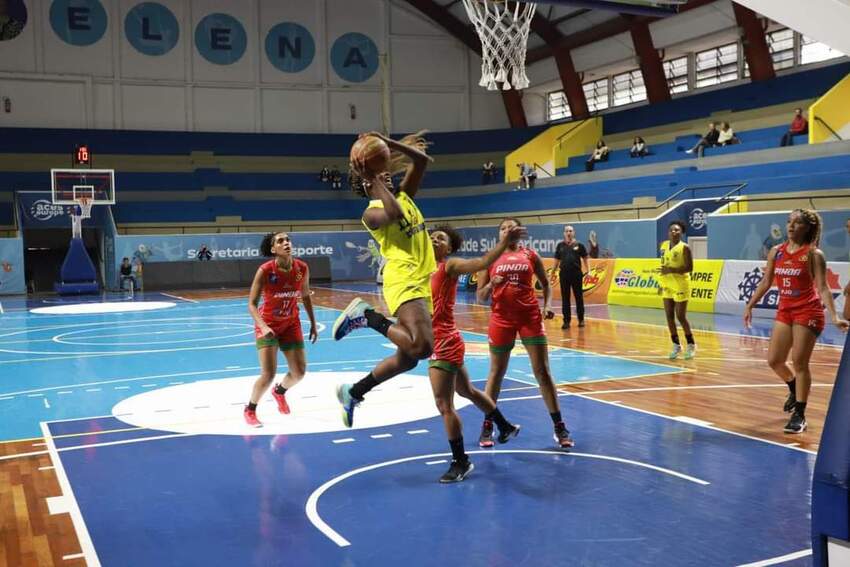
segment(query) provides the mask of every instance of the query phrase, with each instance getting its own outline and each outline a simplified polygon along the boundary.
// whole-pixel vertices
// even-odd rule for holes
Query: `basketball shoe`
[[[352,300],[335,321],[332,329],[332,333],[335,340],[339,340],[351,332],[356,329],[367,327],[367,320],[365,316],[365,311],[373,308],[366,302],[359,297]]]

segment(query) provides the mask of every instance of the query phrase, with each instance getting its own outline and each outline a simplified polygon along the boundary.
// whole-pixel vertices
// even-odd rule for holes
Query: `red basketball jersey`
[[[449,276],[446,270],[446,260],[438,264],[437,269],[431,276],[431,290],[434,309],[432,317],[432,327],[435,338],[448,336],[457,330],[454,318],[454,312],[457,290],[457,278]]]
[[[793,253],[788,252],[787,248],[789,243],[785,242],[778,248],[775,258],[775,264],[774,275],[776,284],[779,289],[779,310],[794,310],[804,308],[823,308],[815,286],[814,279],[810,267],[810,256],[813,248],[809,245],[803,246]]]
[[[521,247],[514,251],[509,250],[504,253],[488,268],[491,283],[495,276],[501,276],[506,279],[503,283],[492,286],[492,310],[494,314],[510,319],[515,319],[516,315],[540,309],[533,285],[534,270],[535,262],[538,256],[533,250]]]
[[[293,259],[291,268],[287,271],[281,270],[277,265],[276,260],[271,260],[261,265],[260,268],[264,274],[263,300],[259,310],[261,317],[267,324],[284,322],[290,320],[297,320],[299,316],[298,301],[301,295],[304,279],[307,273],[307,264],[299,259]]]

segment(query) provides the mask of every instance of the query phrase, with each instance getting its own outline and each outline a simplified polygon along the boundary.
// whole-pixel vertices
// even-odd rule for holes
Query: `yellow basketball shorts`
[[[418,282],[414,281],[401,281],[393,283],[384,281],[383,292],[384,299],[388,306],[391,315],[396,315],[396,312],[401,305],[409,301],[417,299],[424,299],[428,306],[429,312],[433,314],[433,306],[431,294],[430,279]]]
[[[676,303],[685,302],[689,300],[690,294],[690,289],[688,285],[683,286],[667,287],[661,287],[661,295],[662,299],[671,299]]]

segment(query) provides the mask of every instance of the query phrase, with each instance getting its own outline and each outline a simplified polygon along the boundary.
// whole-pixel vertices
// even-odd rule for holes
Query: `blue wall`
[[[710,258],[727,259],[754,260],[765,259],[770,248],[786,239],[786,224],[788,212],[770,213],[719,214],[708,217],[708,253]],[[850,217],[850,210],[837,210],[821,212],[824,223],[820,246],[828,261],[847,261],[850,250],[850,239],[844,225]]]
[[[23,240],[20,238],[2,238],[0,241],[0,295],[13,294],[22,294],[26,293],[24,270]]]

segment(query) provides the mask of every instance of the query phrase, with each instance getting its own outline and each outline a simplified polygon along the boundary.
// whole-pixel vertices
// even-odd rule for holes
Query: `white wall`
[[[402,0],[239,0],[156,0],[173,14],[179,35],[169,51],[154,55],[142,53],[130,40],[133,11],[145,0],[86,0],[103,7],[106,22],[105,33],[91,45],[72,45],[60,38],[50,21],[52,0],[24,0],[29,17],[22,33],[12,40],[0,41],[0,96],[12,99],[12,113],[0,112],[0,126],[60,127],[205,131],[348,133],[389,126],[396,133],[424,128],[440,131],[509,127],[501,94],[488,92],[477,85],[479,69],[474,53]],[[195,45],[196,27],[208,15],[221,12],[236,18],[245,32],[245,54],[228,64],[209,62]],[[355,82],[342,77],[331,64],[332,46],[339,37],[354,32],[368,36],[387,61],[370,78]],[[312,62],[299,70],[279,70],[266,54],[266,39],[272,29],[284,21],[307,29],[315,47]],[[355,107],[356,118],[351,119],[351,105]]]

